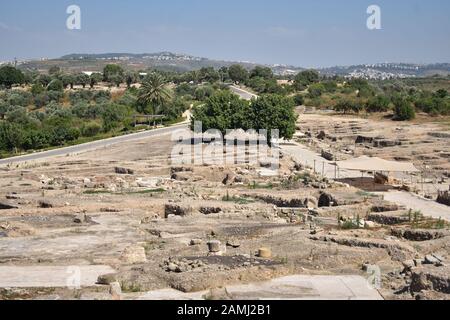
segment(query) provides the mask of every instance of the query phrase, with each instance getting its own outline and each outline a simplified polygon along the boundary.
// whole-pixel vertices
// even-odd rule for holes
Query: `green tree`
[[[114,84],[118,88],[119,88],[121,83],[123,83],[124,79],[123,75],[118,74],[114,74],[109,77],[110,83]]]
[[[250,74],[250,78],[254,78],[257,77],[265,79],[272,79],[274,75],[273,74],[272,69],[268,68],[270,67],[256,66],[251,72]]]
[[[90,78],[87,74],[81,73],[80,73],[76,75],[76,83],[80,85],[84,88],[90,83]]]
[[[59,77],[62,82],[64,89],[66,89],[69,85],[72,90],[76,81],[76,77],[74,75],[70,74],[64,74]]]
[[[224,82],[230,79],[229,75],[229,71],[227,67],[221,67],[218,72],[220,77],[220,81],[223,82]]]
[[[168,104],[164,104],[162,109],[161,112],[165,117],[166,120],[170,121],[175,120],[181,117],[184,112],[189,109],[189,103],[188,103],[183,99],[177,98],[179,99],[175,99],[172,103]]]
[[[262,93],[266,92],[267,86],[267,82],[264,78],[260,77],[252,77],[247,81],[247,85],[253,89],[258,93]]]
[[[6,88],[10,88],[14,85],[19,85],[24,83],[25,79],[24,74],[19,70],[18,69],[11,66],[4,66],[0,68],[0,85],[2,85],[6,87]]]
[[[124,71],[122,67],[116,64],[109,64],[104,67],[103,74],[104,79],[103,80],[107,82],[114,83],[114,77],[120,76],[123,80],[124,72]]]
[[[258,130],[264,129],[268,131],[268,141],[270,142],[273,135],[273,130],[279,130],[279,138],[292,139],[293,136],[296,130],[296,124],[297,116],[294,110],[294,104],[292,99],[279,95],[267,94],[251,101],[251,114],[253,129]]]
[[[193,115],[191,122],[191,128],[193,131],[195,122],[198,121],[202,122],[202,128],[205,132],[210,129],[215,129],[220,131],[224,135],[226,134],[226,130],[241,128],[245,130],[250,129],[252,124],[249,114],[249,102],[242,100],[237,96],[228,91],[217,91],[214,95],[207,99],[204,106],[194,108]]]
[[[51,76],[44,74],[40,74],[36,79],[37,83],[38,81],[42,86],[47,87],[50,82],[52,81],[52,77],[49,77]]]
[[[139,78],[139,76],[134,72],[127,72],[125,75],[125,80],[128,89],[132,87],[131,86],[132,84],[137,82]]]
[[[294,79],[294,86],[298,91],[304,90],[304,88],[310,85],[310,84],[318,82],[320,77],[318,72],[314,70],[306,70],[297,74]]]
[[[328,81],[323,81],[321,82],[323,86],[325,91],[329,93],[335,93],[337,89],[337,82],[332,80],[326,80]]]
[[[343,98],[345,99],[342,99],[335,105],[334,110],[339,112],[343,112],[345,114],[353,111],[358,110],[358,108],[354,106],[357,104],[353,101],[348,99]]]
[[[89,84],[91,89],[93,89],[95,85],[102,81],[102,75],[98,73],[93,73],[90,77],[90,82]]]
[[[213,83],[219,81],[220,79],[220,75],[218,71],[217,71],[212,67],[205,67],[201,69],[200,70],[200,79],[201,81],[205,81]]]
[[[138,100],[139,103],[144,106],[150,106],[153,110],[153,112],[158,113],[164,104],[168,103],[172,99],[172,95],[169,89],[165,80],[161,75],[156,73],[152,73],[145,78],[139,91]]]
[[[206,85],[208,86],[202,86],[197,88],[194,93],[196,99],[200,101],[203,101],[204,99],[209,97],[213,95],[214,91],[214,89],[212,86]]]
[[[243,67],[240,65],[237,64],[230,66],[228,70],[229,76],[233,82],[238,83],[244,82],[248,79],[249,75],[248,71]]]

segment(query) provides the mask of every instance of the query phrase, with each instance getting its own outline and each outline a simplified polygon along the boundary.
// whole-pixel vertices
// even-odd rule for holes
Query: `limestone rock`
[[[118,282],[114,282],[110,284],[110,291],[109,291],[111,295],[113,300],[121,300],[122,296],[122,292],[120,283]]]
[[[117,275],[115,274],[108,274],[104,275],[100,275],[97,280],[97,284],[104,285],[109,285],[115,282],[117,282]]]
[[[203,241],[200,239],[193,239],[190,241],[190,245],[193,246],[202,244]]]
[[[228,241],[227,241],[226,245],[229,247],[235,248],[239,248],[241,245],[240,243],[235,240],[230,240]]]
[[[185,206],[173,204],[166,204],[165,207],[165,217],[167,218],[170,216],[168,215],[183,216],[187,216],[192,214],[193,210],[193,208],[189,206]]]
[[[217,240],[212,240],[208,242],[208,246],[209,252],[214,253],[220,252],[221,250],[221,242]]]
[[[143,263],[147,262],[145,250],[143,247],[139,246],[130,246],[125,249],[121,256],[121,260],[126,263],[129,264],[136,264]]]

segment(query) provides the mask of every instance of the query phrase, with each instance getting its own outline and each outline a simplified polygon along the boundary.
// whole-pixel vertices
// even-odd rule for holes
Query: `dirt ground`
[[[411,162],[424,174],[403,175],[397,174],[395,177],[410,185],[420,193],[424,195],[437,196],[437,190],[449,190],[450,172],[450,124],[438,118],[434,121],[430,118],[414,122],[398,122],[387,119],[367,119],[351,116],[345,116],[310,114],[302,114],[298,123],[299,130],[306,135],[299,139],[310,148],[320,153],[323,150],[331,152],[337,160],[343,160],[364,155],[369,156],[374,156],[389,160],[404,162]]]
[[[282,157],[279,175],[264,175],[267,164],[262,161],[256,166],[245,164],[228,166],[212,165],[173,165],[169,159],[173,145],[166,135],[114,146],[90,152],[0,168],[0,266],[110,266],[116,273],[99,277],[98,283],[75,290],[70,288],[0,288],[0,299],[134,299],[139,294],[155,290],[170,288],[189,293],[238,284],[258,282],[288,275],[359,275],[367,277],[372,265],[380,269],[380,292],[385,299],[408,299],[449,298],[450,283],[447,263],[450,251],[449,228],[447,223],[415,216],[402,207],[344,183],[322,178],[286,155]],[[415,161],[432,149],[449,148],[443,139],[417,133],[417,140],[434,140],[434,145],[407,145],[399,154],[381,148],[380,153],[392,157],[410,157]],[[448,169],[448,158],[436,154],[433,165]],[[313,116],[302,117],[301,127],[310,122]],[[368,128],[364,120],[355,124],[349,120],[348,124]],[[411,132],[400,131],[411,141]]]

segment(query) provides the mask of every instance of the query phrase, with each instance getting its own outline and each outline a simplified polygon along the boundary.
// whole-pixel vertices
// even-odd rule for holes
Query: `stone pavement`
[[[0,288],[45,288],[68,287],[88,287],[96,284],[98,276],[116,272],[111,267],[102,265],[86,266],[0,266]]]
[[[378,291],[369,285],[368,281],[364,277],[358,276],[327,276],[295,275],[275,279],[265,282],[243,285],[227,286],[226,290],[231,298],[237,300],[278,300],[276,299],[291,300],[383,300]],[[149,292],[139,298],[141,300],[203,300],[208,293],[207,291],[192,293],[185,293],[172,289],[163,289]]]

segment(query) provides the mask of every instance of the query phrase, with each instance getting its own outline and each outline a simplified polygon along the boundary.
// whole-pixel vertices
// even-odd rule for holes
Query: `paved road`
[[[0,165],[4,165],[21,162],[39,160],[51,157],[64,155],[68,154],[84,152],[102,148],[115,144],[120,143],[152,137],[168,134],[185,127],[187,127],[187,123],[183,123],[169,127],[140,132],[116,137],[92,142],[73,146],[56,149],[48,151],[41,152],[15,157],[3,159],[0,160]]]
[[[391,192],[381,193],[384,197],[385,200],[397,203],[398,204],[403,205],[409,209],[421,211],[425,216],[430,216],[437,219],[441,218],[450,221],[450,207],[436,202],[432,200],[428,200],[407,192],[395,191],[389,191]]]
[[[229,87],[232,92],[240,96],[242,100],[243,99],[246,100],[250,100],[253,98],[257,98],[258,96],[252,93],[234,86],[231,86]]]

